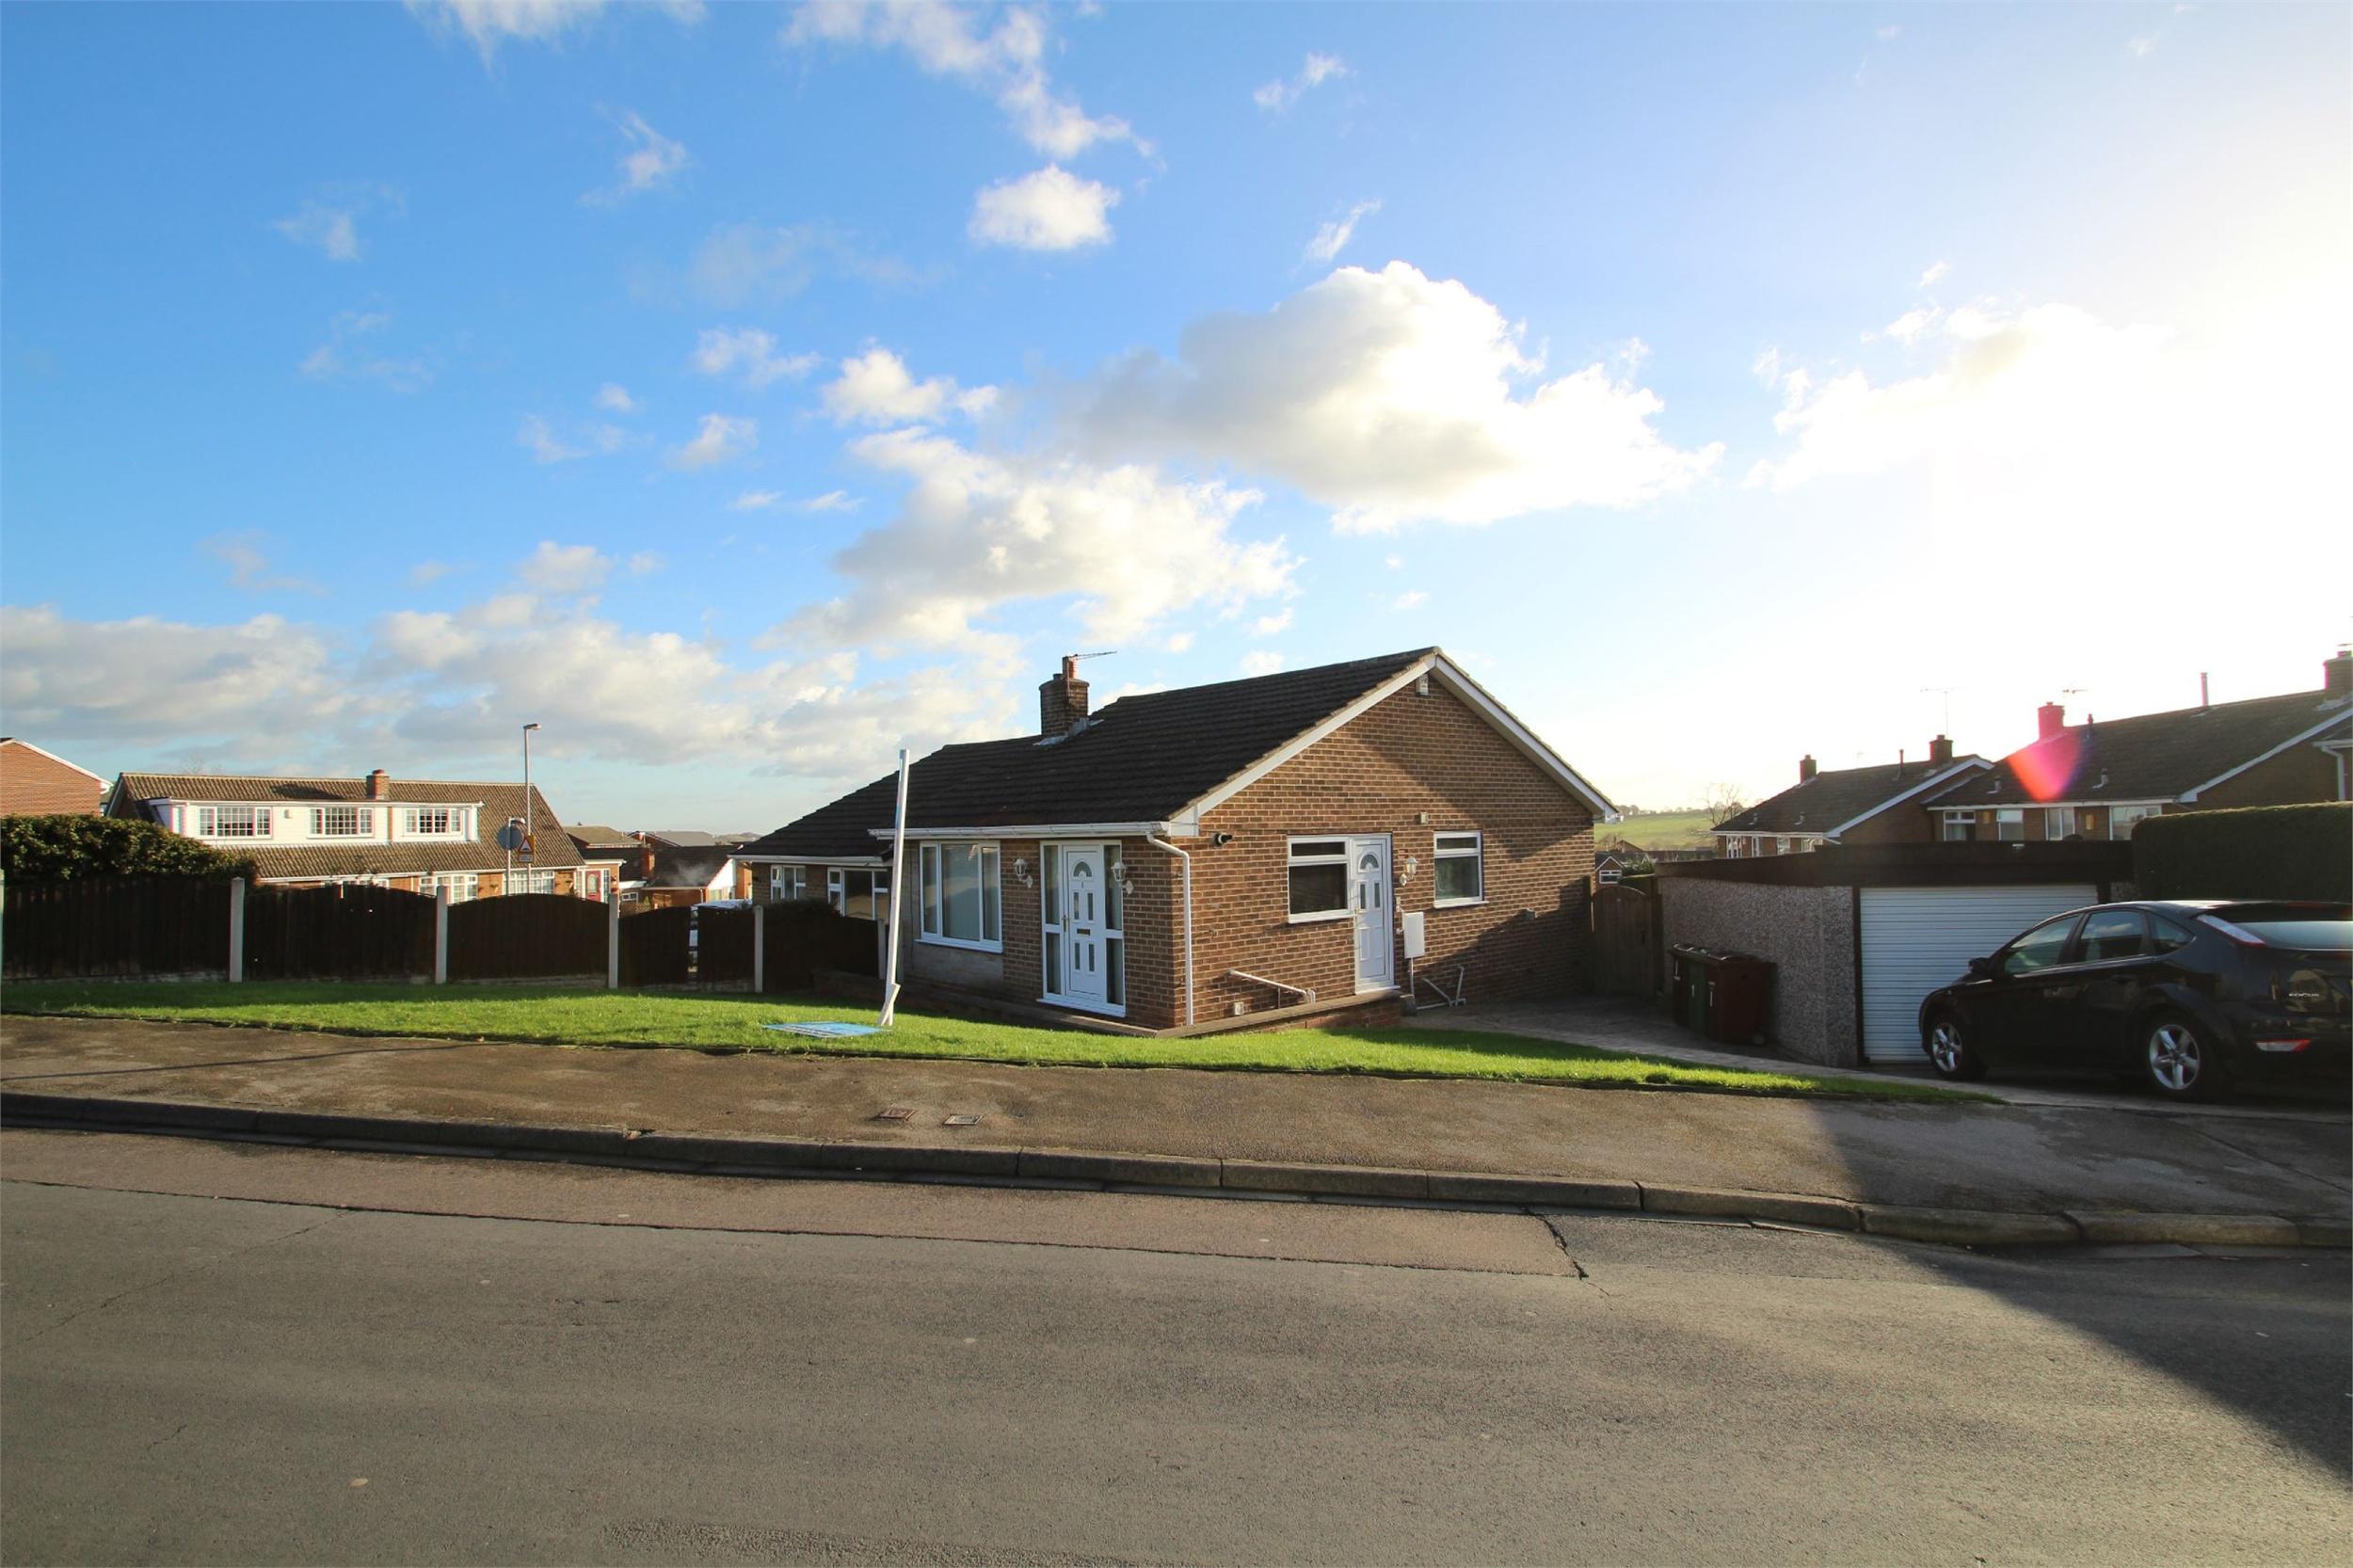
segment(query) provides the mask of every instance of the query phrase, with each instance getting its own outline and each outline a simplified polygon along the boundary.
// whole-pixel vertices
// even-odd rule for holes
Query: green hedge
[[[2134,829],[2132,843],[2136,886],[2142,898],[2274,898],[2353,900],[2353,804],[2339,803],[2182,812],[2145,819]]]
[[[216,879],[254,875],[251,861],[221,852],[148,822],[81,814],[0,818],[0,868],[9,879],[31,883],[56,883],[107,876],[173,876]]]

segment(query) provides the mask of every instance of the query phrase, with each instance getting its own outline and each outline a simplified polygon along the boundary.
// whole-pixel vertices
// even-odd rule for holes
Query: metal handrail
[[[1300,987],[1236,968],[1226,971],[1225,978],[1241,980],[1267,986],[1277,991],[1296,995],[1307,1003],[1318,1000],[1314,989]]]

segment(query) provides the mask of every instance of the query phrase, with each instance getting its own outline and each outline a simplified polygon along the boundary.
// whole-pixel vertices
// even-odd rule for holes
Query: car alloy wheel
[[[2204,1051],[2193,1029],[2178,1019],[2166,1019],[2153,1026],[2147,1044],[2148,1069],[2156,1085],[2168,1093],[2186,1096],[2196,1092],[2206,1066]]]
[[[1929,1051],[1938,1070],[1949,1075],[1960,1071],[1963,1059],[1963,1049],[1957,1028],[1950,1019],[1942,1019],[1932,1028]]]

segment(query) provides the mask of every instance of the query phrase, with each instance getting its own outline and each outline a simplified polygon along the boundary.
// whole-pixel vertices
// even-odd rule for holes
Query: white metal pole
[[[893,1026],[901,940],[900,923],[903,893],[902,865],[906,816],[909,774],[908,754],[904,746],[899,752],[899,771],[896,815],[892,844],[889,911],[885,972],[885,993],[878,1024],[885,1029]]]
[[[448,984],[448,926],[452,888],[444,883],[436,888],[434,969],[432,982],[437,985]]]
[[[608,903],[608,989],[618,989],[621,984],[620,903],[616,888]]]
[[[235,878],[230,882],[228,979],[231,983],[242,983],[245,979],[245,914],[247,884],[244,878]]]
[[[766,904],[755,903],[752,908],[753,920],[752,988],[753,994],[764,994],[764,933]]]

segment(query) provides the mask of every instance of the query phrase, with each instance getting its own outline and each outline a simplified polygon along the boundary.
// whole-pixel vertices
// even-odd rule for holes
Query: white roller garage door
[[[1868,1061],[1922,1062],[1918,1022],[1919,1004],[1931,992],[1964,976],[1970,958],[1987,955],[2013,936],[2048,916],[2098,902],[2098,888],[2088,885],[1865,888],[1861,889],[1864,1051]]]

